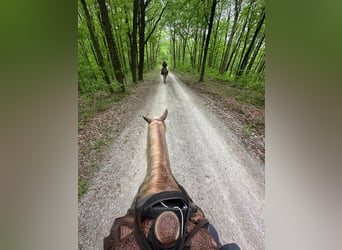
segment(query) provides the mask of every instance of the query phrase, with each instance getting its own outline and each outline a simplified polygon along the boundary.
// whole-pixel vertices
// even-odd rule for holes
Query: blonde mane
[[[147,143],[147,170],[145,178],[139,189],[137,194],[136,199],[139,200],[151,195],[165,191],[180,191],[180,189],[177,182],[173,176],[171,170],[167,146],[166,141],[166,130],[165,121],[167,114],[167,109],[162,116],[157,118],[151,119],[144,117],[144,118],[149,124],[148,128]]]

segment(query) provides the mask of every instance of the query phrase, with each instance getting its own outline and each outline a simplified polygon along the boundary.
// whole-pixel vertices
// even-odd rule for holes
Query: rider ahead
[[[164,60],[162,64],[161,75],[163,75],[164,79],[164,83],[166,83],[166,77],[168,74],[168,68],[167,68],[168,66],[165,60]]]
[[[163,61],[162,65],[161,74],[162,76],[164,73],[164,71],[167,75],[168,71],[168,66],[166,62],[167,61]]]
[[[168,66],[165,60],[164,62],[163,60],[162,67],[167,69],[167,65]]]

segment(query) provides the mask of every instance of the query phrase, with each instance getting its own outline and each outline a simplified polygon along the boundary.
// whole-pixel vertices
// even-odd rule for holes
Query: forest
[[[265,70],[265,0],[134,0],[130,1],[122,0],[78,0],[78,88],[79,96],[90,97],[99,92],[118,97],[126,92],[126,87],[131,84],[135,84],[144,79],[144,74],[160,67],[163,60],[168,62],[169,70],[176,72],[191,72],[198,77],[198,82],[203,81],[205,76],[213,76],[243,88],[256,88],[264,92]]]

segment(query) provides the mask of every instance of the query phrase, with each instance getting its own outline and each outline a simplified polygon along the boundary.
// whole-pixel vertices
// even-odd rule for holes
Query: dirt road
[[[83,196],[79,202],[79,249],[102,249],[103,237],[107,236],[114,219],[125,214],[130,205],[145,174],[146,166],[146,158],[145,154],[147,133],[147,123],[142,119],[142,115],[151,116],[160,116],[166,107],[169,112],[166,122],[167,128],[167,140],[172,170],[174,175],[178,181],[188,192],[196,204],[200,206],[211,223],[216,227],[222,243],[236,242],[242,250],[264,249],[265,227],[263,216],[265,196],[264,188],[265,182],[264,165],[252,157],[238,141],[232,132],[212,113],[208,111],[202,101],[176,77],[171,72],[165,85],[159,77],[159,84],[156,92],[151,94],[147,102],[142,104],[134,119],[128,122],[126,128],[110,147],[100,169],[91,182],[90,191]]]

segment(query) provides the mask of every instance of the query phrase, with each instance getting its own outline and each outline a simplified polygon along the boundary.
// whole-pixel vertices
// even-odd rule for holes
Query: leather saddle
[[[157,249],[166,249],[170,250],[183,249],[218,249],[217,244],[212,236],[208,231],[208,221],[205,217],[201,209],[193,203],[187,193],[167,191],[153,195],[142,200],[134,203],[125,216],[115,219],[114,223],[108,236],[104,238],[104,250],[115,249],[144,249],[148,250]]]

